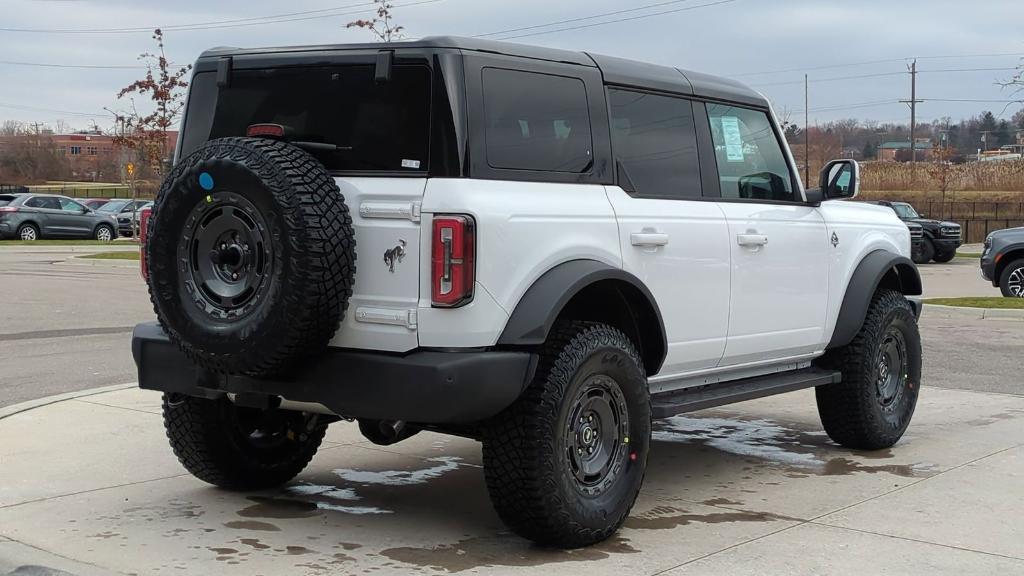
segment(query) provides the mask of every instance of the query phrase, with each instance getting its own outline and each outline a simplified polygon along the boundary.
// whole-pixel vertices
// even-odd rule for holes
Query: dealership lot
[[[159,396],[128,387],[72,398],[0,419],[0,575],[31,564],[83,576],[115,572],[172,573],[525,573],[541,569],[551,573],[727,574],[930,572],[941,574],[1023,573],[1024,453],[1024,398],[1017,360],[1024,331],[1023,320],[981,320],[929,306],[922,319],[925,354],[924,390],[913,425],[900,445],[878,454],[849,451],[831,444],[820,430],[811,392],[806,391],[678,417],[657,424],[646,484],[627,527],[613,540],[591,548],[568,552],[537,549],[505,532],[490,506],[480,470],[480,449],[475,442],[423,433],[404,443],[382,448],[365,442],[351,423],[334,425],[312,466],[282,490],[237,494],[210,488],[184,473],[166,444],[159,414]],[[129,346],[131,325],[154,318],[145,289],[133,265],[120,262],[85,265],[66,248],[0,248],[3,291],[11,304],[0,311],[0,416],[22,401],[135,381]],[[948,264],[921,267],[927,296],[987,296],[995,291],[978,277],[976,260],[958,259]]]

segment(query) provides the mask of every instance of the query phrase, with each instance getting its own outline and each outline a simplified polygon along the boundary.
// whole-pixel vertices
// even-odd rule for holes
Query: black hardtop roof
[[[449,49],[496,54],[599,68],[607,83],[618,85],[690,95],[718,100],[732,101],[766,108],[770,104],[760,93],[737,81],[712,75],[615,57],[589,53],[491,40],[450,36],[434,36],[411,41],[378,43],[318,45],[246,49],[230,47],[219,47],[202,52],[200,60],[231,56],[253,56],[285,53],[322,52],[393,49]]]

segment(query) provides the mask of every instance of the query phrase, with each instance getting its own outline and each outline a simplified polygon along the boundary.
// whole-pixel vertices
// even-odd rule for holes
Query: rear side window
[[[51,197],[35,197],[28,199],[25,203],[25,207],[60,210],[61,206],[60,202],[57,198]]]
[[[584,82],[577,78],[485,67],[482,76],[486,138],[487,162],[491,168],[579,173],[588,171],[592,163],[592,140],[588,104]]]
[[[15,196],[5,195],[0,195],[0,206],[5,206],[9,204],[16,198]]]
[[[692,103],[688,100],[610,88],[611,130],[613,151],[624,170],[620,175],[628,178],[638,195],[673,198],[701,197],[701,189],[696,136]]]
[[[285,125],[291,140],[336,145],[338,150],[310,151],[331,171],[356,171],[422,172],[427,170],[430,128],[431,74],[429,67],[416,65],[395,65],[389,82],[375,82],[373,65],[341,65],[337,66],[299,67],[254,70],[238,69],[233,72],[230,85],[217,90],[214,72],[197,74],[191,90],[192,95],[216,95],[216,106],[213,115],[190,112],[186,122],[186,139],[183,154],[187,154],[206,140],[231,136],[244,136],[250,124],[265,123]]]
[[[779,201],[795,201],[793,182],[784,153],[767,114],[761,111],[719,104],[708,104],[707,107],[721,185],[721,198]]]

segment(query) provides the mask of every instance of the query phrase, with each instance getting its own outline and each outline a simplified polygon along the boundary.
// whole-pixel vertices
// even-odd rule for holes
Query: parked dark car
[[[152,206],[152,201],[136,201],[137,208],[133,211],[128,206],[117,215],[118,229],[119,236],[134,237],[138,231],[140,220],[140,213],[143,208]]]
[[[918,264],[924,264],[933,260],[940,263],[945,263],[950,261],[955,257],[956,251],[962,244],[961,227],[958,223],[924,218],[920,216],[911,204],[904,202],[878,201],[876,204],[891,207],[900,219],[906,222],[913,222],[922,226],[924,234],[921,251],[918,259],[913,260]]]
[[[110,215],[94,211],[70,198],[58,195],[30,194],[8,194],[0,195],[0,238],[15,238],[26,241],[32,241],[43,238],[78,238],[110,241],[115,238],[116,220]]]
[[[75,199],[80,203],[93,210],[96,210],[100,208],[111,201],[111,199],[95,198],[90,198],[88,199]]]
[[[904,221],[910,232],[911,244],[911,257],[916,263],[922,258],[922,252],[924,244],[924,234],[923,227],[916,222]]]
[[[1002,294],[1007,297],[1019,297],[1024,298],[1024,227],[995,231],[986,238],[980,264],[983,277],[1001,290]]]

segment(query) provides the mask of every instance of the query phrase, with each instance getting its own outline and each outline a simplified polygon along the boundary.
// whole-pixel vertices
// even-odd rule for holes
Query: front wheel
[[[891,447],[900,439],[909,424],[915,409],[921,382],[921,341],[915,316],[902,293],[883,288],[874,295],[861,330],[850,344],[829,352],[820,362],[823,366],[842,371],[842,382],[818,387],[816,393],[819,416],[827,434],[833,441],[848,448],[873,450]]]
[[[633,342],[620,331],[604,324],[572,321],[557,324],[545,346],[534,380],[520,398],[487,426],[482,437],[485,478],[491,499],[500,517],[515,533],[543,545],[572,548],[598,543],[612,535],[625,520],[636,499],[643,481],[651,432],[651,410],[644,368]]]
[[[166,432],[174,453],[185,468],[198,479],[223,488],[239,490],[251,490],[275,487],[287,482],[304,469],[318,449],[325,434],[327,425],[321,422],[322,416],[278,409],[262,410],[237,406],[225,397],[214,400],[165,393],[163,397],[163,415]]]
[[[1024,259],[1019,259],[1012,262],[1005,267],[1000,275],[999,284],[1002,295],[1006,297],[1011,297],[1024,298]]]
[[[947,263],[951,261],[956,256],[956,252],[954,249],[953,251],[937,253],[934,256],[934,261],[938,263]]]
[[[112,241],[115,236],[114,230],[112,226],[105,225],[101,225],[96,228],[94,235],[94,239],[99,241],[108,242]]]
[[[932,240],[926,237],[923,241],[918,260],[914,262],[918,264],[927,264],[935,257],[936,251],[935,246]]]

